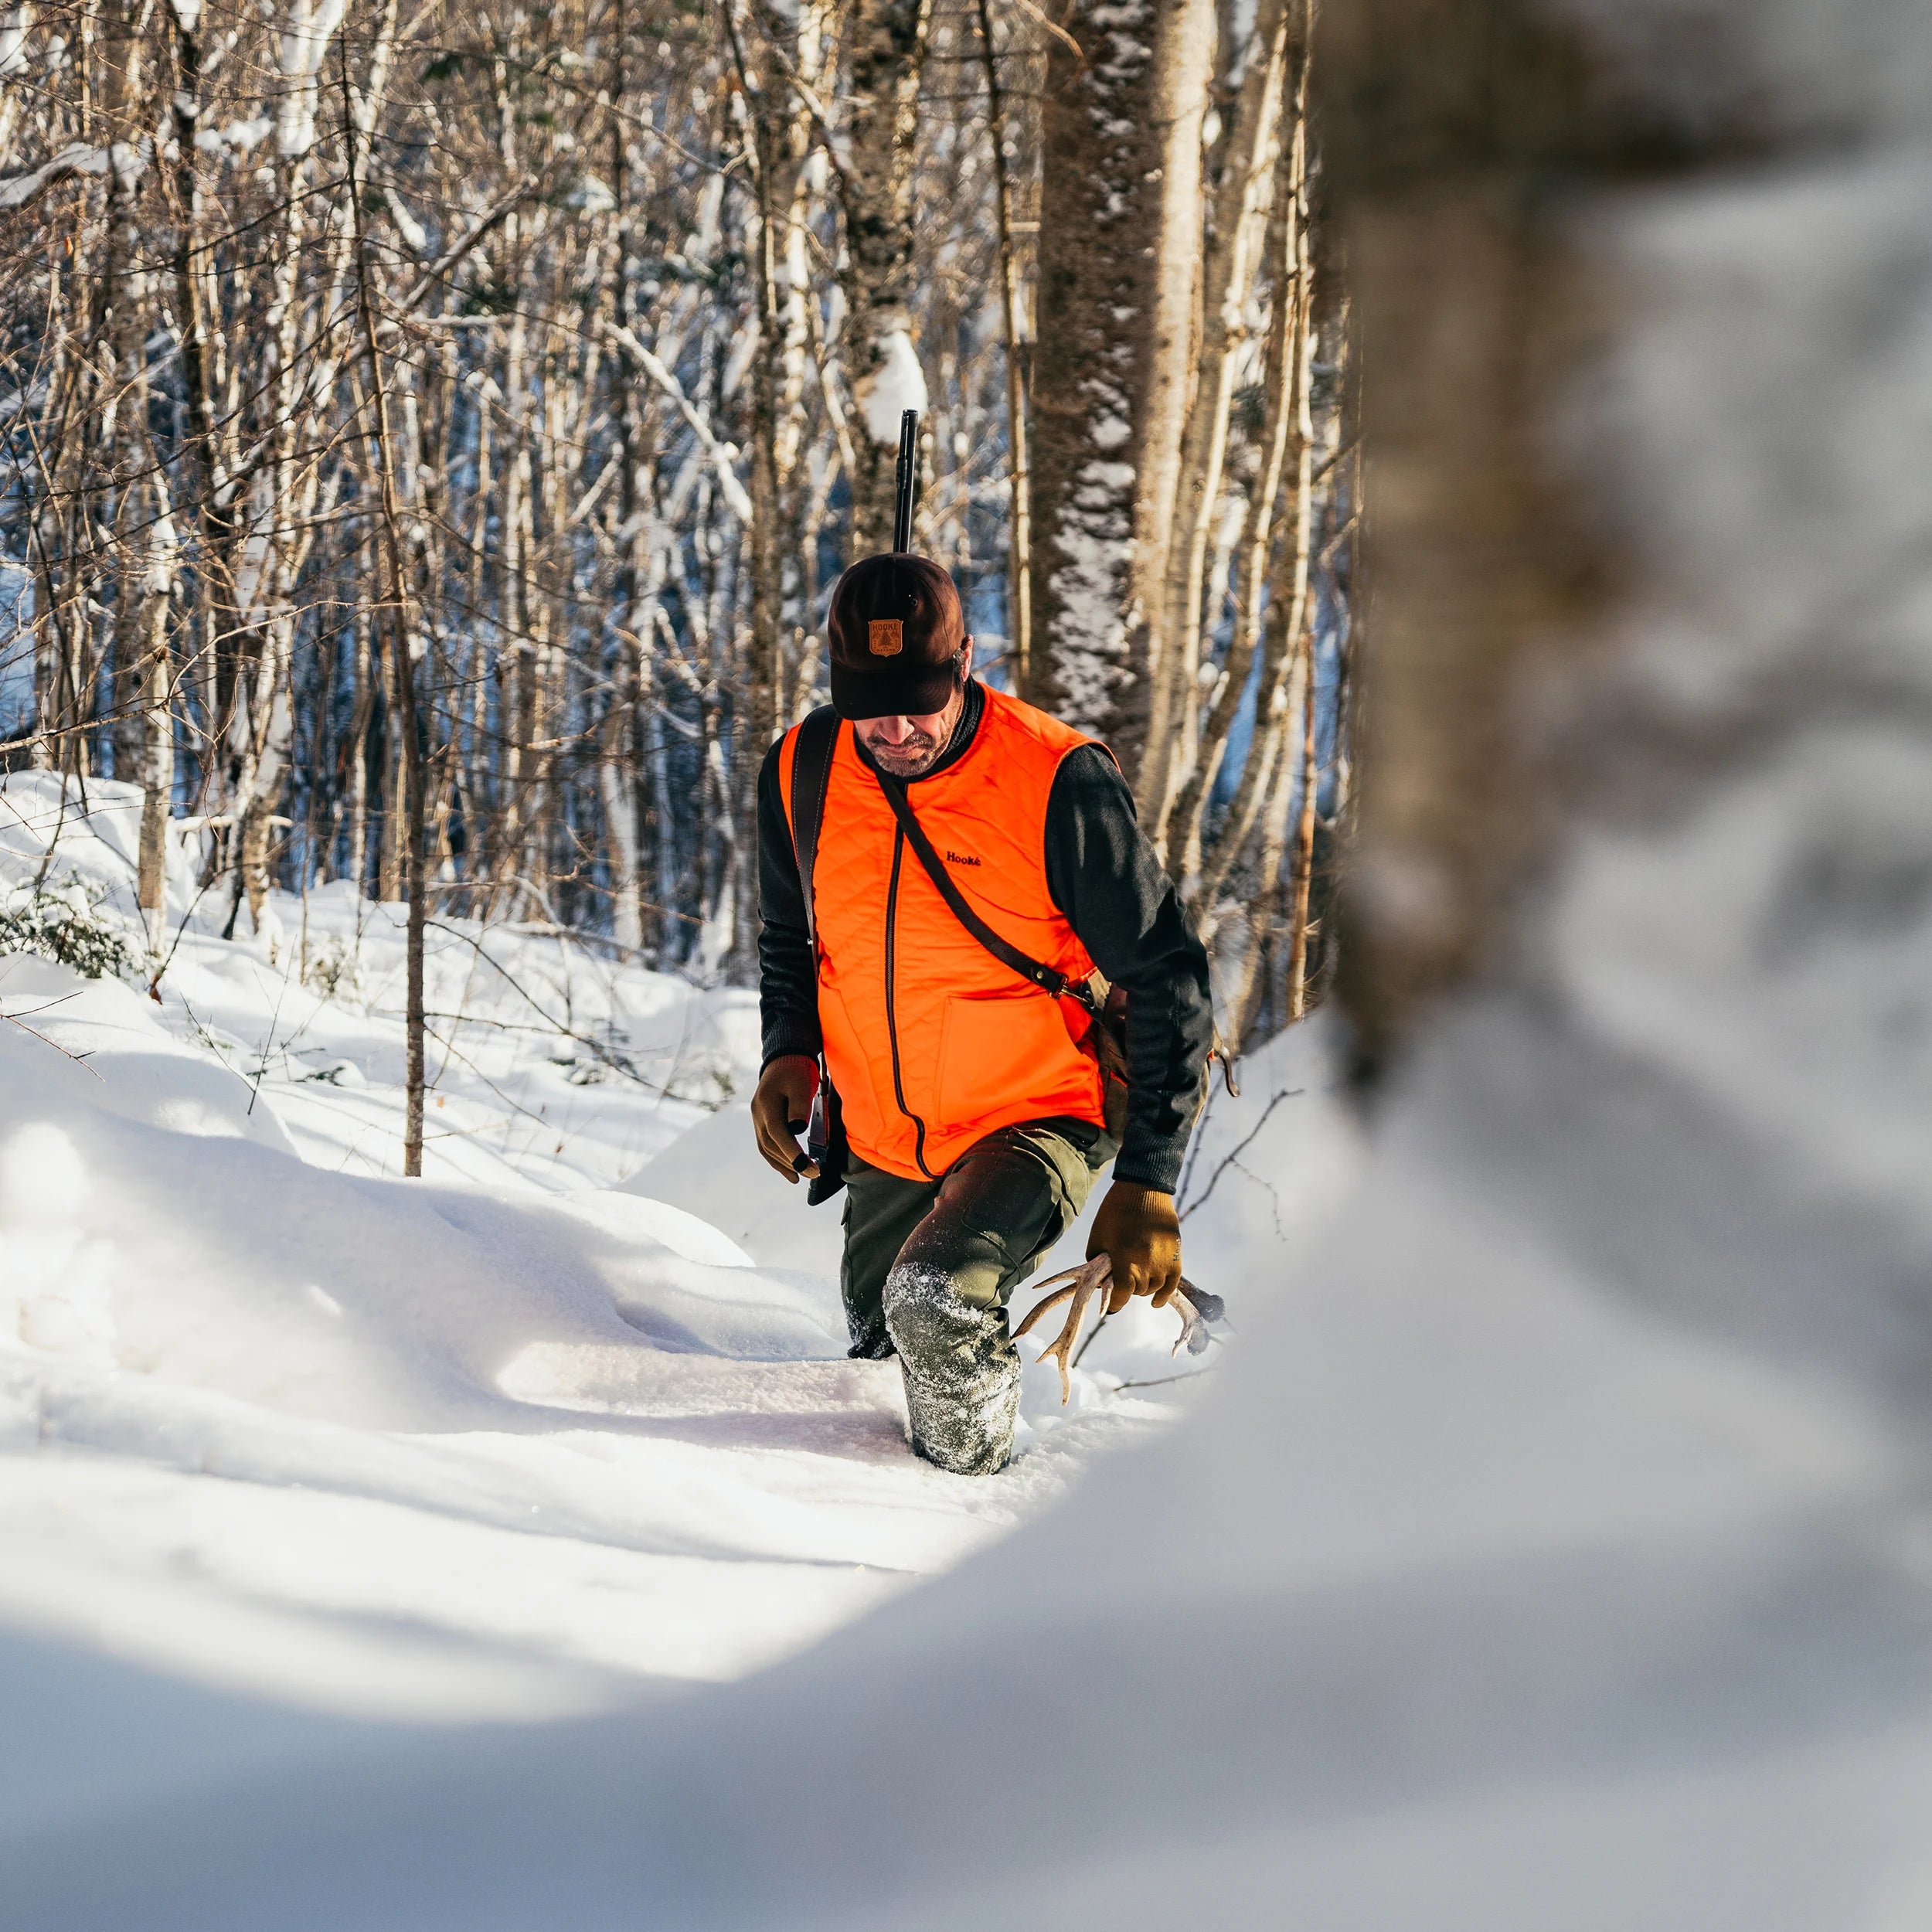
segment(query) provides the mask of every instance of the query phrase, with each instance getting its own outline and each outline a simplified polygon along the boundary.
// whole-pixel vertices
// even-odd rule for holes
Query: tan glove
[[[1130,1181],[1114,1181],[1095,1216],[1087,1247],[1089,1258],[1104,1252],[1111,1263],[1111,1283],[1107,1312],[1117,1312],[1135,1294],[1151,1295],[1155,1307],[1166,1307],[1182,1284],[1181,1237],[1175,1205],[1172,1196]]]
[[[762,1072],[750,1107],[759,1151],[767,1163],[794,1185],[801,1176],[815,1179],[818,1172],[796,1138],[808,1125],[818,1077],[817,1063],[808,1056],[790,1055],[775,1057]]]

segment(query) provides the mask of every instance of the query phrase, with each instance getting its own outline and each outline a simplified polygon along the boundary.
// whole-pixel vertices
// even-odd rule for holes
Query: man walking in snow
[[[916,1451],[949,1471],[990,1474],[1008,1460],[1019,1395],[1019,1359],[1008,1331],[1006,1300],[1080,1212],[1099,1171],[1115,1164],[1088,1247],[1111,1260],[1111,1310],[1142,1294],[1164,1304],[1182,1278],[1175,1188],[1213,1035],[1206,956],[1136,821],[1131,796],[1105,747],[971,676],[972,645],[951,577],[926,559],[899,553],[862,560],[840,577],[829,608],[832,703],[774,745],[758,780],[764,1070],[751,1107],[760,1152],[787,1180],[812,1179],[815,1199],[846,1185],[842,1288],[855,1357],[900,1359]],[[1124,1093],[1089,988],[1096,968],[1125,1000]],[[821,1168],[798,1143],[815,1096],[842,1125]]]

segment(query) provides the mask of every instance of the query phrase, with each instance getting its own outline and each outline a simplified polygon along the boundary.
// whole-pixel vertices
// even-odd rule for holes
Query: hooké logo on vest
[[[945,852],[945,858],[948,862],[958,865],[975,866],[980,866],[982,862],[978,857],[960,855],[948,848]]]

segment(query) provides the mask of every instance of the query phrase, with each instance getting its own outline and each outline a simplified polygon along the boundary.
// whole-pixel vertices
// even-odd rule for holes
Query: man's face
[[[897,716],[855,721],[853,729],[878,767],[900,778],[916,778],[930,769],[946,748],[965,706],[965,679],[971,669],[971,641],[968,639],[961,654],[961,668],[959,681],[947,706],[938,713]]]

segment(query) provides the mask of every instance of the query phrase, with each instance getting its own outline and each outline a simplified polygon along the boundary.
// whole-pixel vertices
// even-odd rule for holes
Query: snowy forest
[[[0,212],[5,305],[0,726],[9,764],[142,787],[139,898],[157,959],[168,946],[168,840],[192,842],[194,889],[234,931],[288,944],[267,895],[346,879],[379,901],[408,899],[413,865],[435,913],[549,925],[708,983],[749,981],[756,928],[751,781],[770,740],[821,698],[825,602],[845,563],[886,546],[900,410],[923,411],[915,546],[954,572],[985,675],[1109,743],[1213,949],[1230,1037],[1273,1030],[1304,1009],[1319,973],[1320,895],[1349,784],[1345,730],[1358,485],[1345,294],[1318,226],[1307,0],[1065,12],[976,0],[478,8],[464,0],[294,1],[284,12],[204,0],[131,0],[126,7],[18,6],[0,36]]]

